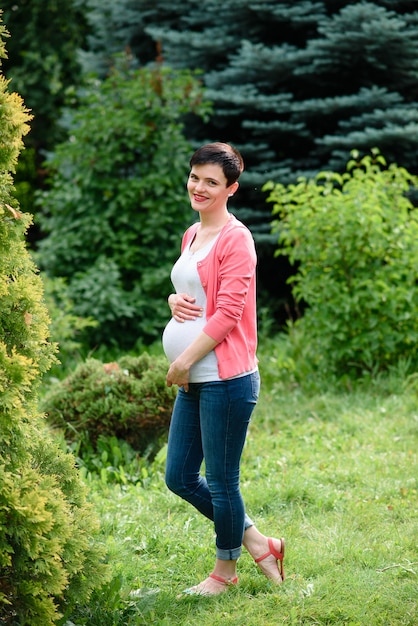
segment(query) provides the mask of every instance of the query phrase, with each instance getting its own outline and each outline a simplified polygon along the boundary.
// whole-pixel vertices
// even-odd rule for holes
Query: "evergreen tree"
[[[89,25],[89,31],[86,41],[85,48],[79,51],[79,56],[84,72],[98,75],[102,78],[106,77],[113,64],[114,55],[124,52],[132,55],[132,63],[138,66],[154,61],[158,54],[156,44],[152,37],[145,32],[146,25],[157,21],[161,10],[160,2],[156,3],[152,0],[120,0],[116,2],[112,0],[86,0],[86,15]]]
[[[8,92],[8,81],[0,74],[0,125],[1,131],[0,154],[0,623],[8,625],[52,626],[72,604],[86,600],[93,589],[104,581],[103,552],[95,538],[97,521],[87,500],[86,493],[76,470],[74,457],[61,451],[57,443],[48,435],[37,408],[38,388],[42,374],[49,368],[54,358],[55,347],[48,341],[48,313],[44,304],[41,278],[26,248],[24,236],[31,219],[29,215],[22,213],[13,195],[13,177],[19,153],[23,145],[22,137],[29,131],[30,116],[19,95]],[[4,26],[0,24],[0,59],[5,57],[3,38],[5,34]]]
[[[208,97],[214,102],[214,112],[208,132],[216,137],[227,138],[236,143],[246,156],[249,171],[243,179],[248,206],[260,207],[260,187],[267,178],[289,183],[299,176],[312,176],[321,168],[343,169],[351,148],[367,151],[375,145],[390,159],[414,169],[418,169],[418,116],[416,104],[418,96],[418,13],[412,11],[414,2],[329,2],[307,1],[294,3],[270,1],[258,2],[231,0],[221,3],[211,0],[190,14],[184,10],[176,30],[168,30],[163,23],[147,28],[162,44],[166,61],[173,66],[203,68]]]

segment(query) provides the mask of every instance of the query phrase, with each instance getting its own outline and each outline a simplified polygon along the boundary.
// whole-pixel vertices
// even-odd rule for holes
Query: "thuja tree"
[[[54,358],[55,348],[48,340],[48,314],[44,305],[41,279],[25,246],[25,232],[30,222],[30,216],[21,212],[13,195],[13,177],[23,136],[28,130],[29,115],[19,95],[8,92],[8,82],[0,74],[0,405],[0,622],[6,625],[51,626],[77,601],[85,601],[93,589],[101,584],[104,574],[101,548],[94,538],[97,528],[96,519],[87,503],[85,491],[74,466],[74,457],[63,452],[47,433],[37,407],[38,384],[43,373],[48,370]],[[0,25],[0,57],[4,56],[4,27]]]
[[[387,165],[382,155],[376,149],[372,155],[361,158],[355,152],[344,174],[323,171],[311,180],[304,179],[288,186],[272,183],[267,185],[276,216],[275,231],[279,233],[279,253],[287,255],[298,268],[291,280],[295,297],[308,307],[292,330],[301,333],[308,347],[306,355],[314,366],[337,375],[359,375],[387,370],[401,362],[413,372],[418,368],[418,354],[416,348],[418,341],[418,210],[407,197],[418,184],[418,179],[396,164]]]
[[[48,236],[39,244],[39,262],[49,275],[66,278],[76,315],[94,317],[100,324],[90,330],[88,340],[92,346],[101,343],[129,348],[138,341],[147,343],[158,336],[167,318],[166,297],[170,290],[170,268],[178,253],[181,233],[192,217],[185,189],[191,149],[183,134],[184,115],[193,113],[202,115],[207,111],[197,79],[186,70],[175,72],[157,65],[151,68],[131,70],[126,59],[121,58],[105,81],[92,80],[81,99],[81,105],[70,121],[70,139],[59,145],[47,166],[53,170],[49,190],[40,196],[43,215],[42,229]]]

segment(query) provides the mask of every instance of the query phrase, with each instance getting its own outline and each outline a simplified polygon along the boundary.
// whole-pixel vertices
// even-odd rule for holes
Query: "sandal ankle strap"
[[[228,579],[217,575],[213,573],[209,574],[209,576],[213,579],[225,585],[233,585],[237,583],[238,581],[238,577],[236,576],[232,578]]]

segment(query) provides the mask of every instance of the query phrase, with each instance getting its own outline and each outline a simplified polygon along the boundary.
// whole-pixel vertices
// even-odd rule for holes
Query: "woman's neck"
[[[230,215],[226,209],[222,214],[216,215],[208,215],[202,212],[200,215],[200,229],[203,230],[212,231],[221,230],[225,224],[229,221]]]

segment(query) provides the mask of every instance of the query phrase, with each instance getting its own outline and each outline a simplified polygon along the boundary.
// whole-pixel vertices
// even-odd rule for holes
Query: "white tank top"
[[[197,268],[197,262],[205,258],[209,253],[217,238],[216,236],[205,246],[194,253],[190,251],[190,243],[184,250],[182,254],[173,267],[171,277],[176,293],[184,292],[196,298],[195,304],[203,309],[201,317],[179,323],[172,317],[163,332],[162,341],[164,351],[169,361],[173,362],[192,342],[202,331],[206,323],[206,308],[207,302],[206,295],[201,283]],[[195,383],[221,380],[218,371],[218,364],[215,352],[213,350],[190,368],[189,382]]]

